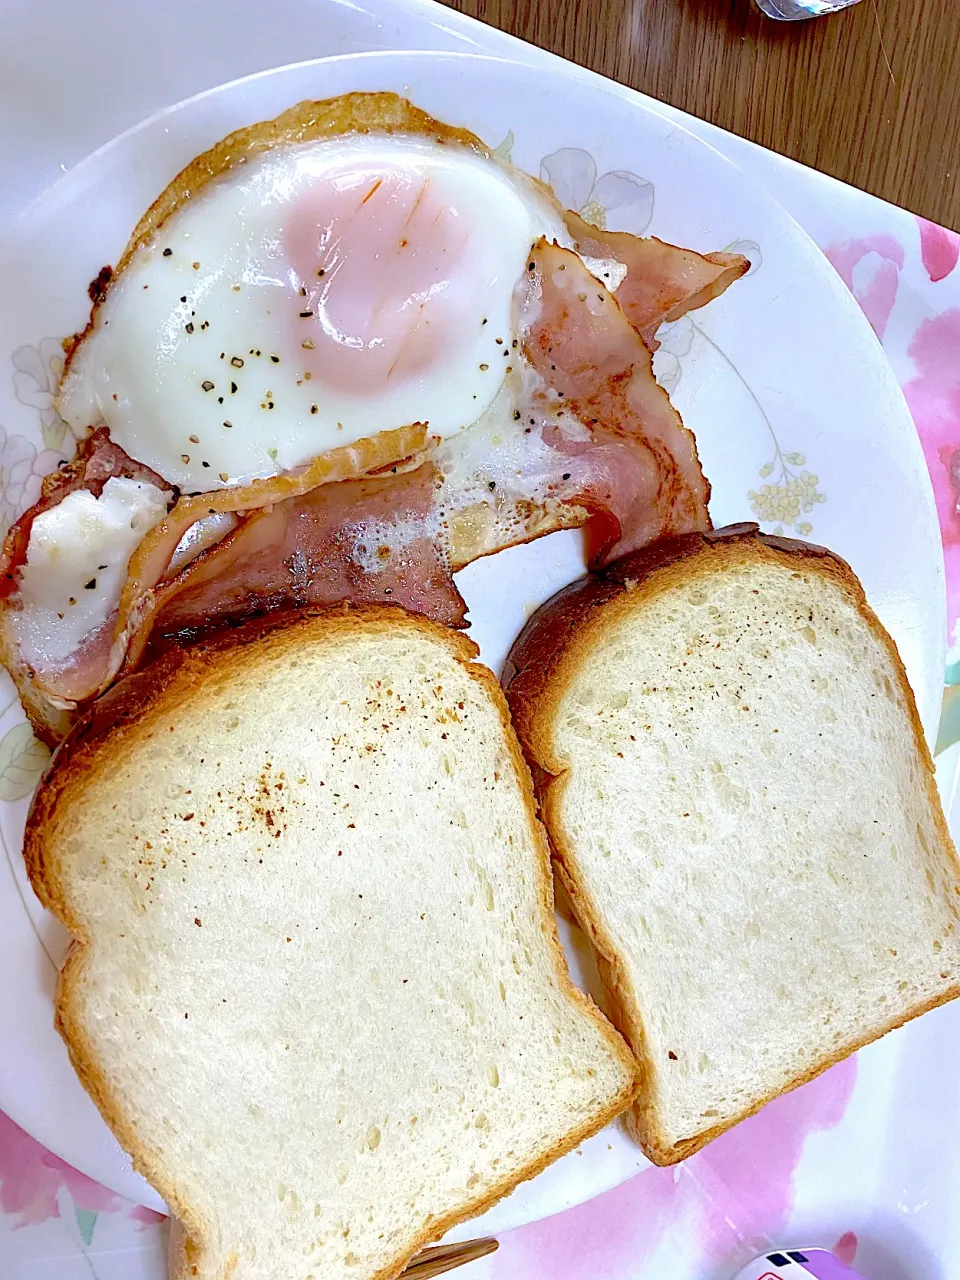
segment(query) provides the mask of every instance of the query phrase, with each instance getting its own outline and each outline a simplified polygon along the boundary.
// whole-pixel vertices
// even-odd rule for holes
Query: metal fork
[[[403,1273],[402,1280],[428,1280],[492,1253],[498,1248],[498,1240],[491,1238],[484,1238],[456,1244],[435,1246],[422,1251],[407,1268]]]

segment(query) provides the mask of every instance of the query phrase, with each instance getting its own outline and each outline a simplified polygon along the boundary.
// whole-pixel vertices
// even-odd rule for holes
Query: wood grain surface
[[[836,15],[799,23],[783,23],[764,18],[751,0],[445,0],[451,7],[484,21],[951,228],[960,230],[960,0],[866,0]]]

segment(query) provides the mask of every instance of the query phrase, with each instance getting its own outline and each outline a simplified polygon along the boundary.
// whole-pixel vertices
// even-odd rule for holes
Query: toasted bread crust
[[[175,651],[114,687],[89,710],[56,752],[33,801],[25,832],[24,855],[31,882],[42,902],[63,922],[76,939],[60,977],[56,999],[56,1022],[78,1076],[122,1146],[131,1154],[135,1168],[156,1187],[182,1225],[171,1280],[182,1280],[203,1272],[195,1269],[202,1258],[206,1228],[177,1184],[175,1171],[164,1168],[155,1155],[143,1146],[98,1060],[96,1047],[84,1027],[77,1000],[77,985],[91,941],[71,908],[69,888],[46,847],[54,827],[82,796],[85,786],[110,764],[111,753],[128,738],[145,734],[158,717],[175,710],[185,692],[201,687],[224,659],[257,664],[265,646],[277,651],[299,648],[304,631],[376,630],[419,632],[442,644],[484,690],[497,708],[510,758],[525,799],[537,860],[536,892],[558,987],[601,1031],[613,1056],[620,1061],[627,1084],[604,1110],[487,1194],[465,1202],[458,1210],[432,1222],[397,1261],[373,1279],[394,1280],[414,1256],[456,1224],[482,1212],[609,1123],[633,1103],[638,1089],[637,1064],[625,1043],[590,1000],[571,982],[555,923],[549,845],[538,819],[530,774],[511,725],[507,704],[495,676],[476,661],[478,647],[464,635],[392,606],[336,607],[259,620],[206,644]]]
[[[805,1084],[862,1047],[920,1015],[960,995],[960,983],[890,1019],[869,1034],[845,1044],[825,1055],[783,1089],[776,1090],[730,1119],[675,1145],[667,1138],[659,1122],[655,1098],[648,1086],[654,1066],[646,1047],[642,1001],[626,979],[613,944],[582,875],[574,842],[568,839],[559,817],[566,765],[551,750],[552,727],[558,705],[571,680],[590,661],[594,638],[601,627],[680,581],[691,582],[697,574],[760,559],[785,562],[825,576],[845,594],[887,654],[899,678],[924,774],[926,795],[940,841],[953,860],[955,875],[960,882],[960,862],[941,807],[932,761],[909,682],[895,644],[868,603],[859,580],[846,562],[825,548],[797,540],[761,534],[755,524],[743,524],[668,539],[627,556],[561,590],[532,616],[511,650],[504,668],[503,682],[517,732],[531,768],[542,817],[550,839],[555,871],[565,888],[580,925],[594,944],[614,1021],[638,1058],[642,1081],[639,1096],[626,1119],[627,1128],[652,1162],[666,1167],[685,1159],[781,1094]]]

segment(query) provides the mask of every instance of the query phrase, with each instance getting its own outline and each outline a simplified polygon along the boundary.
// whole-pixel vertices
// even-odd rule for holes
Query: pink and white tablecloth
[[[487,44],[490,52],[514,53],[466,21],[417,0],[376,0],[348,5],[342,0],[284,0],[274,24],[264,25],[262,8],[245,0],[231,7],[229,37],[211,43],[216,5],[179,0],[138,16],[114,0],[97,0],[78,14],[51,0],[10,10],[17,36],[0,53],[0,104],[34,122],[40,100],[54,119],[57,97],[69,90],[70,53],[115,34],[131,57],[99,59],[100,95],[85,119],[32,136],[28,163],[24,164],[22,127],[0,128],[0,163],[25,175],[21,190],[0,197],[0,221],[89,149],[161,105],[246,72],[326,53],[387,46],[453,48]],[[769,1107],[676,1170],[646,1169],[621,1187],[567,1213],[504,1235],[498,1253],[461,1271],[468,1280],[670,1280],[668,1256],[679,1248],[705,1280],[725,1280],[750,1256],[775,1243],[790,1219],[794,1172],[809,1139],[838,1125],[852,1096],[858,1066],[855,1058]],[[960,237],[664,107],[766,185],[815,239],[854,294],[883,344],[911,407],[933,482],[944,543],[948,594],[948,661],[938,754],[941,787],[949,809],[960,745]],[[0,1113],[0,1280],[165,1280],[165,1224],[157,1214],[123,1199],[61,1162]],[[853,1224],[837,1220],[823,1225],[828,1238],[800,1243],[828,1245],[875,1280],[903,1280],[898,1263],[868,1240],[858,1243]],[[202,58],[189,39],[192,31],[204,41]]]

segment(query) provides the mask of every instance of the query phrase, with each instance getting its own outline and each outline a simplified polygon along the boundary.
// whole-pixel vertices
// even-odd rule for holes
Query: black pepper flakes
[[[233,381],[231,381],[230,386],[230,394],[236,394],[238,389],[237,384]]]
[[[184,327],[187,334],[193,334],[194,330],[194,326],[192,322],[188,322]]]
[[[94,577],[85,584],[85,590],[95,590],[97,585],[97,579]]]
[[[318,414],[318,405],[314,404],[311,407],[311,414]]]
[[[199,437],[192,433],[189,437],[190,442],[194,444],[199,444]]]
[[[206,393],[214,389],[215,385],[211,380],[207,379],[201,383],[202,388]]]
[[[167,257],[171,256],[173,251],[168,247],[163,250],[163,257]]]
[[[230,420],[224,420],[222,425],[226,428],[232,428],[233,424]]]
[[[280,359],[279,355],[273,354],[270,357],[271,362],[275,363],[279,363]]]
[[[300,318],[310,318],[314,315],[312,310],[304,310],[299,313]]]
[[[485,363],[481,363],[479,366],[480,371],[487,371],[489,368],[489,364]]]
[[[238,356],[233,356],[230,360],[230,365],[236,368],[241,368],[244,366],[244,362],[242,358]]]
[[[204,468],[209,468],[210,465],[208,461],[202,461],[200,465]]]

